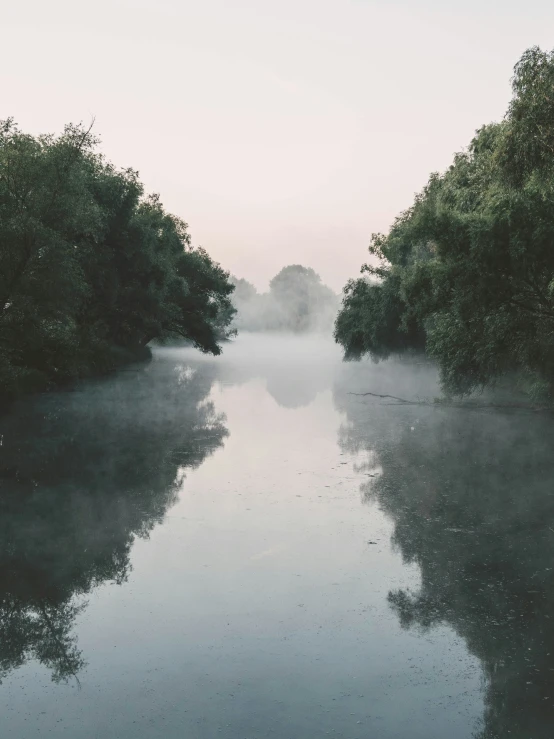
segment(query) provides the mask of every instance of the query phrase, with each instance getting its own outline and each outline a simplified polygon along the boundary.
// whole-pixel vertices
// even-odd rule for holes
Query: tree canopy
[[[229,297],[233,289],[227,274],[203,249],[192,247],[186,223],[165,211],[157,195],[146,196],[137,172],[130,169],[118,170],[98,152],[98,140],[85,127],[68,125],[60,136],[46,135],[36,137],[23,133],[11,119],[0,122],[0,385],[5,393],[41,387],[112,368],[120,362],[139,355],[151,340],[181,337],[205,352],[220,353],[220,341],[227,337],[234,310]]]
[[[444,388],[450,393],[465,394],[495,381],[498,377],[515,372],[533,392],[552,394],[554,387],[554,161],[554,55],[532,47],[517,64],[512,82],[513,98],[503,121],[481,127],[465,152],[457,154],[451,167],[443,174],[433,174],[413,205],[396,219],[388,235],[374,234],[369,249],[375,263],[362,267],[362,277],[347,284],[334,335],[351,359],[367,353],[377,358],[408,348],[425,349],[439,364]]]

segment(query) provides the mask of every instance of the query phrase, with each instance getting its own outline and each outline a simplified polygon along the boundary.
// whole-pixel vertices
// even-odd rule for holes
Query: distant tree
[[[234,287],[234,291],[231,298],[233,306],[236,312],[233,320],[233,324],[239,330],[245,330],[249,331],[258,330],[263,327],[264,302],[263,298],[257,291],[254,285],[242,278],[238,278],[231,276],[230,281]]]
[[[233,295],[233,302],[238,303],[250,301],[254,299],[258,294],[254,285],[243,278],[237,278],[232,276],[229,281],[234,285],[235,289]]]
[[[274,330],[300,332],[319,330],[330,330],[338,307],[338,299],[331,289],[324,285],[315,270],[299,265],[291,265],[284,268],[271,280],[269,292],[260,294],[252,284],[243,279],[231,278],[235,288],[232,300],[237,311],[236,324],[239,329],[254,331],[270,331]]]
[[[313,269],[304,267],[300,265],[290,265],[282,269],[270,282],[270,293],[281,310],[288,327],[294,331],[304,331],[310,328],[313,313],[317,310],[317,306],[322,302],[322,296],[330,293],[329,289],[322,285],[320,278]]]

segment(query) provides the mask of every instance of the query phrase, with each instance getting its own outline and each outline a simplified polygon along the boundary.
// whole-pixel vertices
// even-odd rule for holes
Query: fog
[[[311,269],[296,264],[284,268],[271,280],[268,293],[259,293],[252,284],[243,279],[233,278],[235,289],[232,299],[237,312],[233,323],[238,330],[258,332],[277,331],[282,332],[331,334],[340,302],[339,297],[328,287],[321,282],[321,278]]]

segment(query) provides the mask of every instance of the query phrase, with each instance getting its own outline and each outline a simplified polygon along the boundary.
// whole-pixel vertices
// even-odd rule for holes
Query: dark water
[[[307,739],[322,736],[387,739],[548,738],[554,735],[554,423],[545,413],[437,408],[349,394],[366,390],[409,398],[437,395],[433,369],[409,363],[342,365],[336,348],[324,341],[243,336],[217,360],[186,351],[163,351],[150,363],[80,390],[27,400],[0,421],[0,737],[133,738]]]

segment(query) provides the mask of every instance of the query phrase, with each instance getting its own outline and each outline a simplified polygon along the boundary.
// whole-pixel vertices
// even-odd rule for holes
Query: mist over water
[[[2,736],[133,737],[293,737],[324,736],[441,739],[550,737],[554,722],[553,563],[554,559],[552,417],[520,410],[436,407],[356,394],[368,392],[414,400],[439,395],[436,370],[423,360],[342,363],[340,349],[322,336],[244,333],[215,359],[187,349],[157,348],[152,361],[74,390],[26,399],[0,420],[0,731]]]

